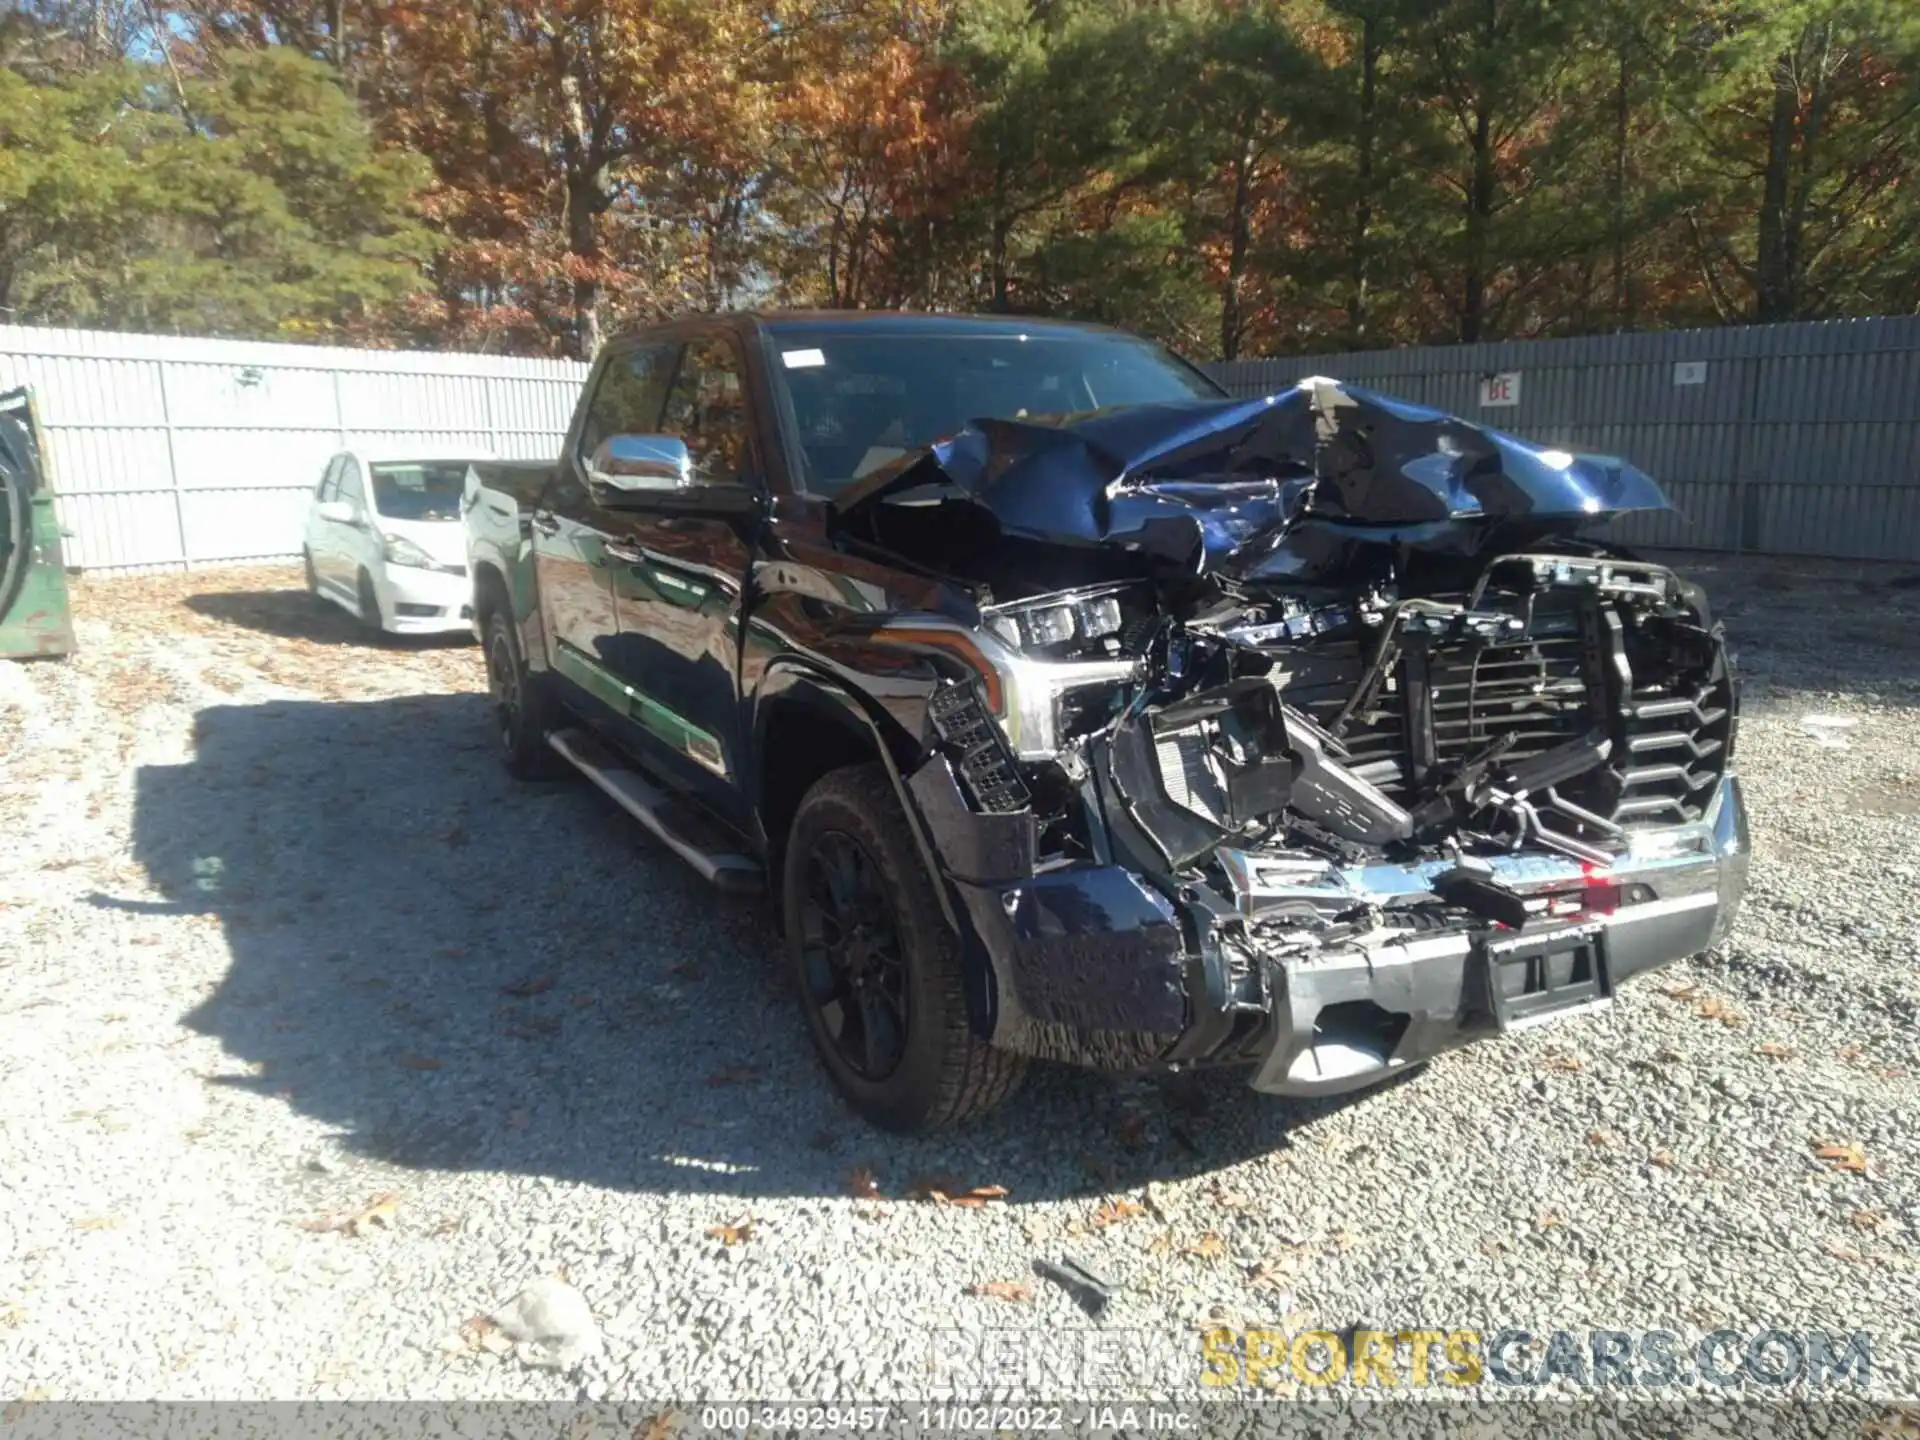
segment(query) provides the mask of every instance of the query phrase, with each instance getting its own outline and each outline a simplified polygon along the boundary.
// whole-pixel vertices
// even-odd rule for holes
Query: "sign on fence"
[[[1513,407],[1519,404],[1520,397],[1521,373],[1516,371],[1482,375],[1479,384],[1479,406],[1484,407]]]

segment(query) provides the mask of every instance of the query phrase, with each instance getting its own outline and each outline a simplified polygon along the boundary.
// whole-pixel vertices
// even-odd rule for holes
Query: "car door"
[[[381,560],[379,540],[360,462],[351,454],[341,456],[337,498],[352,510],[352,519],[336,524],[335,582],[346,591],[357,596],[359,574],[362,568],[376,569]]]
[[[320,507],[336,499],[338,491],[338,475],[342,457],[336,455],[327,464],[310,500],[305,533],[305,548],[311,558],[314,577],[322,586],[330,584],[332,576],[332,554],[336,544],[335,525],[320,514]]]
[[[626,341],[613,344],[593,376],[576,434],[572,436],[550,485],[530,517],[539,593],[555,670],[592,703],[591,712],[612,723],[623,739],[631,739],[633,700],[614,673],[618,634],[606,548],[612,515],[594,500],[588,483],[586,459],[601,440],[612,434],[648,433],[657,425],[678,344]]]
[[[620,511],[609,517],[607,549],[619,635],[613,653],[615,674],[636,701],[633,717],[660,773],[737,825],[748,821],[740,784],[739,622],[756,516],[737,504],[717,503],[763,483],[752,442],[743,359],[729,334],[711,333],[690,337],[681,352],[654,432],[683,439],[692,461],[694,490],[669,508]],[[733,491],[732,496],[703,498],[700,491]]]

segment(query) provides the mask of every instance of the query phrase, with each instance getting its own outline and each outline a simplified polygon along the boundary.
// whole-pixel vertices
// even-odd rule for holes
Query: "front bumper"
[[[384,629],[394,634],[440,634],[472,630],[471,606],[471,584],[466,574],[386,564],[377,581],[382,591],[380,598]]]
[[[1528,852],[1491,858],[1493,878],[1513,892],[1569,913],[1539,915],[1515,930],[1480,920],[1438,930],[1378,926],[1341,944],[1312,948],[1278,942],[1289,907],[1388,910],[1409,898],[1432,899],[1431,883],[1451,862],[1346,866],[1258,852],[1220,851],[1231,893],[1152,880],[1117,866],[1070,866],[1020,877],[996,875],[991,848],[955,855],[956,816],[941,784],[921,775],[912,788],[993,979],[988,1032],[997,1044],[1048,1057],[1121,1068],[1158,1064],[1239,1064],[1249,1068],[1254,1089],[1282,1095],[1329,1094],[1372,1085],[1477,1037],[1537,1025],[1606,1006],[1619,983],[1715,944],[1730,926],[1746,883],[1749,834],[1738,779],[1728,774],[1697,824],[1635,831],[1629,852],[1606,870],[1552,853]]]

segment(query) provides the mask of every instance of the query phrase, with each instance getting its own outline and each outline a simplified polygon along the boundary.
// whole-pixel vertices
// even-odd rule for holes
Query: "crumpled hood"
[[[1278,553],[1295,524],[1307,520],[1402,543],[1458,546],[1462,529],[1485,529],[1488,521],[1521,521],[1540,529],[1573,529],[1626,511],[1669,508],[1665,494],[1652,478],[1617,458],[1569,454],[1440,412],[1331,380],[1311,378],[1282,393],[1257,399],[1135,406],[1034,420],[977,420],[953,436],[847,487],[833,502],[842,519],[923,488],[931,499],[961,498],[987,510],[1005,534],[1062,544],[1115,545],[1194,574],[1223,570],[1254,579],[1270,565],[1286,568]]]

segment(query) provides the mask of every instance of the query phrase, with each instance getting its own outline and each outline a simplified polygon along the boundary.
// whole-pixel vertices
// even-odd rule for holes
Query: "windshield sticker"
[[[826,360],[823,351],[817,348],[805,348],[782,351],[782,359],[786,368],[791,369],[814,368],[825,366]]]

